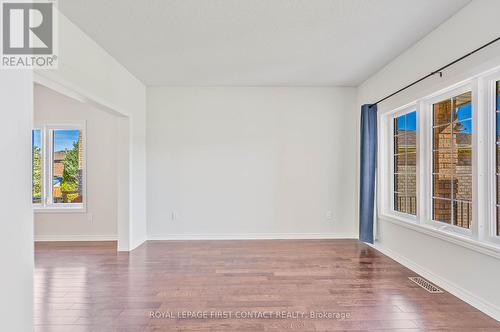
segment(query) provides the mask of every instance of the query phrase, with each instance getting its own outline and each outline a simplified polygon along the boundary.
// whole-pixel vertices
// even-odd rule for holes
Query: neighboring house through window
[[[472,220],[472,192],[473,188],[472,167],[472,137],[473,133],[472,124],[472,99],[471,92],[467,92],[446,100],[433,104],[433,169],[432,173],[433,187],[433,203],[432,209],[433,220],[465,228],[470,228]]]
[[[416,136],[417,123],[416,110],[412,112],[395,117],[394,122],[394,135],[393,139],[394,145],[394,210],[400,212],[413,215],[417,214],[417,167],[416,163],[417,157],[417,145]]]

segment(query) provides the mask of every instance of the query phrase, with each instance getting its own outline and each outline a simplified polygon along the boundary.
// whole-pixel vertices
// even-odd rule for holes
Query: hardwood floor
[[[439,330],[462,331],[500,331],[500,323],[487,316],[448,293],[430,294],[407,279],[414,273],[373,249],[354,240],[256,240],[252,241],[149,241],[130,253],[117,253],[115,242],[44,242],[35,244],[35,331],[229,331],[331,331],[335,330],[366,331],[420,331]],[[330,314],[334,317],[310,317],[310,312]],[[243,316],[253,315],[268,315],[253,320]],[[208,317],[186,317],[194,312]],[[225,313],[229,318],[210,318]],[[162,318],[150,318],[151,313],[156,315]],[[297,317],[286,318],[289,314]]]

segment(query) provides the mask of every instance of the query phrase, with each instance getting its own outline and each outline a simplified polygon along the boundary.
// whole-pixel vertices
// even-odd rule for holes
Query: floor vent
[[[421,277],[408,277],[409,279],[418,285],[422,288],[426,290],[430,293],[443,293],[443,291],[425,279]]]

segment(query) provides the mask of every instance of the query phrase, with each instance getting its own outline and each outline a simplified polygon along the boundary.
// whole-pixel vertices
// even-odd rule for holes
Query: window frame
[[[389,169],[389,181],[390,195],[389,199],[390,209],[390,213],[397,217],[416,224],[419,213],[419,151],[420,153],[419,144],[419,134],[418,130],[419,126],[419,110],[416,103],[411,105],[405,106],[392,112],[389,119],[390,143],[390,156],[391,154]],[[395,170],[394,166],[395,156],[394,134],[395,132],[394,123],[396,118],[413,112],[416,112],[417,121],[416,138],[416,174],[417,208],[416,215],[414,215],[396,210],[394,205],[395,185]]]
[[[474,228],[477,228],[477,181],[477,130],[477,123],[478,105],[477,101],[478,97],[477,86],[470,80],[465,83],[435,94],[422,100],[423,113],[427,116],[423,124],[424,130],[423,134],[428,138],[423,154],[425,155],[423,159],[427,161],[426,165],[422,166],[426,169],[424,178],[426,182],[425,189],[425,207],[426,205],[424,223],[439,229],[472,238],[474,234]],[[471,228],[469,229],[439,221],[433,220],[432,212],[433,210],[433,132],[433,105],[440,102],[470,91],[471,93],[473,138],[472,141],[472,179],[473,183],[472,194],[472,213]]]
[[[484,239],[489,242],[494,243],[500,246],[500,236],[496,235],[497,201],[496,167],[496,129],[497,131],[496,114],[497,104],[496,83],[500,81],[500,69],[484,77],[482,81],[482,87],[484,91],[484,107],[486,110],[486,126],[487,137],[485,138],[486,146],[486,173],[484,177],[486,180],[486,198],[487,202],[486,211],[486,217],[488,221],[484,224],[483,235]]]
[[[52,121],[48,122],[37,123],[32,130],[38,129],[42,130],[42,201],[41,205],[32,203],[33,208],[36,213],[48,213],[59,212],[66,213],[71,212],[82,213],[86,213],[87,196],[86,192],[87,188],[86,179],[87,181],[87,149],[86,142],[87,140],[86,121],[65,121],[63,122]],[[52,181],[53,175],[53,134],[55,130],[82,130],[82,147],[84,164],[82,170],[82,203],[53,203]]]
[[[423,96],[403,106],[391,108],[379,107],[378,121],[380,130],[378,134],[379,146],[377,178],[377,212],[378,218],[476,251],[500,258],[500,236],[496,236],[496,184],[495,180],[496,164],[496,82],[500,80],[500,65],[464,79],[456,83],[449,81],[449,85]],[[473,208],[472,222],[470,230],[461,227],[432,220],[432,157],[433,141],[432,122],[433,118],[432,104],[456,96],[467,91],[471,91],[472,99],[472,126],[473,130],[472,145]],[[394,155],[393,126],[394,117],[410,112],[412,108],[417,110],[417,214],[416,218],[393,210],[393,166]]]

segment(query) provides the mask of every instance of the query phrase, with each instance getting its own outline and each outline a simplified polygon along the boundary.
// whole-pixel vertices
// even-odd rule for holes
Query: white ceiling
[[[470,1],[466,0],[147,0],[59,0],[60,10],[137,77],[147,85],[218,86],[357,86],[395,57],[434,29]]]

